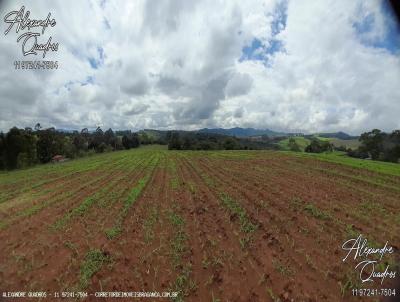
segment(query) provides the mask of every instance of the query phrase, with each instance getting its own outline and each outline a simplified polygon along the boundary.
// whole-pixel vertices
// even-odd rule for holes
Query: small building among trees
[[[52,157],[52,162],[55,163],[63,162],[67,160],[63,155],[56,155]]]

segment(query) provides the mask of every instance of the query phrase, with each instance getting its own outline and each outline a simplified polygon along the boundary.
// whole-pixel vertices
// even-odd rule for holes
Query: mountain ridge
[[[288,133],[274,131],[269,129],[263,129],[247,128],[235,127],[233,128],[203,128],[196,131],[196,132],[201,133],[206,133],[221,134],[225,135],[242,137],[259,136],[263,135],[274,136],[281,136],[288,135]]]

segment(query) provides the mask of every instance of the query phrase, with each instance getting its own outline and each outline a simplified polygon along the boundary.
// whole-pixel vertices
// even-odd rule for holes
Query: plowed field
[[[300,157],[285,153],[262,151],[187,152],[139,149],[98,155],[60,164],[51,164],[14,172],[0,174],[0,293],[17,291],[76,292],[128,292],[139,291],[178,292],[177,301],[363,301],[376,301],[380,298],[353,297],[352,288],[394,288],[398,275],[398,251],[400,244],[400,177],[306,157]],[[362,283],[354,266],[356,261],[341,261],[347,254],[342,248],[344,241],[364,235],[372,245],[383,246],[387,240],[396,252],[385,256],[386,264],[397,273],[395,279]],[[106,301],[114,299],[89,296],[86,301]]]

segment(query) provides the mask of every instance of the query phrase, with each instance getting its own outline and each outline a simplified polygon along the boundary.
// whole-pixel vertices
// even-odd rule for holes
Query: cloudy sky
[[[195,129],[205,127],[251,127],[277,130],[310,132],[342,130],[354,134],[374,128],[389,130],[400,128],[400,37],[396,21],[383,0],[330,0],[200,1],[175,0],[155,1],[94,1],[2,1],[0,7],[2,33],[0,37],[0,130],[4,131],[15,125],[21,127],[32,126],[39,122],[44,126],[71,129],[103,127],[117,129]],[[45,60],[58,61],[59,70],[14,70],[14,60],[42,60],[40,55],[22,56],[21,43],[16,40],[26,29],[16,33],[16,24],[7,35],[3,35],[9,24],[3,21],[8,12],[20,9],[23,4],[30,12],[30,19],[45,19],[49,11],[56,20],[56,26],[47,28],[38,39],[38,43],[45,43],[51,35],[52,41],[59,43],[59,51],[47,53]]]

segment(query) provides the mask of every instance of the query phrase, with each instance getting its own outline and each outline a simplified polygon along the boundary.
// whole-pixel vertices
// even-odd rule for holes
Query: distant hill
[[[297,143],[300,148],[300,150],[304,151],[304,150],[309,143],[310,145],[312,138],[316,138],[320,140],[328,141],[334,145],[336,147],[341,147],[343,146],[347,148],[356,149],[360,146],[361,143],[359,142],[358,138],[354,139],[340,139],[336,137],[328,137],[330,138],[313,135],[308,135],[306,136],[299,136],[293,137],[296,143]],[[289,138],[290,137],[282,139],[279,143],[279,147],[280,146],[282,150],[290,150],[289,145]]]
[[[280,136],[287,135],[286,133],[282,133],[273,131],[268,129],[264,129],[244,128],[237,127],[228,129],[218,128],[204,128],[197,131],[197,132],[202,133],[209,133],[225,135],[231,136],[242,137],[259,136],[263,135],[274,136]]]
[[[167,131],[158,130],[150,129],[144,129],[137,132],[139,133],[137,134],[141,135],[145,134],[149,137],[154,139],[165,138]]]
[[[317,136],[327,138],[337,138],[343,140],[349,140],[358,139],[358,136],[352,136],[346,133],[339,131],[340,132],[328,133],[322,133],[314,134]]]
[[[306,138],[303,136],[295,136],[291,138],[293,138],[297,144],[299,146],[300,150],[304,152],[305,148],[311,143],[310,139]],[[279,145],[282,150],[290,150],[289,143],[289,137],[288,137],[279,141],[278,145]]]
[[[354,148],[354,145],[359,145],[358,136],[352,136],[346,133],[339,131],[340,132],[307,134],[299,133],[289,133],[279,132],[268,129],[244,128],[236,127],[227,129],[223,128],[205,128],[193,131],[177,130],[170,130],[171,131],[180,133],[181,135],[185,135],[185,133],[189,133],[210,134],[226,136],[234,136],[240,138],[246,138],[258,140],[261,140],[261,136],[266,135],[272,138],[276,138],[281,137],[286,140],[282,141],[281,147],[285,148],[288,141],[288,137],[293,137],[298,138],[298,142],[303,147],[304,144],[308,142],[314,137],[323,140],[328,140],[335,144],[340,144],[346,146],[350,145]],[[140,137],[146,135],[149,139],[153,140],[166,141],[169,130],[144,129],[137,132]]]

